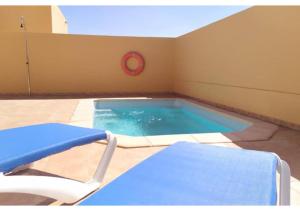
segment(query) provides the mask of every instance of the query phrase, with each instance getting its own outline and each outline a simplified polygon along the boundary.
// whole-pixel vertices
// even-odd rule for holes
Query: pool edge
[[[169,135],[147,136],[135,137],[116,134],[118,141],[118,147],[128,148],[162,146],[167,146],[179,141],[189,141],[198,143],[213,144],[232,143],[246,141],[261,141],[269,139],[277,130],[279,126],[267,122],[230,111],[216,107],[211,105],[180,97],[157,97],[152,99],[158,100],[171,99],[176,99],[186,101],[186,102],[195,104],[223,115],[236,118],[251,123],[249,127],[242,131],[226,133],[207,133],[189,134]],[[94,101],[105,100],[111,100],[116,98],[107,98],[103,99],[95,98],[89,99],[81,99],[71,119],[70,125],[73,125],[93,128]],[[119,99],[142,99],[140,98],[117,98]]]

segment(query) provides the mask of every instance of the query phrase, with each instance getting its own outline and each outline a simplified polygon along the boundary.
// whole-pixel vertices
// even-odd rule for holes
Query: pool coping
[[[209,133],[187,134],[165,135],[136,137],[116,134],[118,142],[118,147],[128,148],[137,147],[167,146],[179,141],[188,141],[197,143],[214,144],[218,144],[234,142],[251,141],[261,141],[269,139],[278,129],[278,126],[267,122],[223,109],[194,100],[180,97],[157,97],[153,98],[141,97],[128,97],[126,98],[123,97],[119,98],[99,98],[81,99],[72,116],[69,124],[72,125],[93,128],[94,102],[96,100],[118,100],[155,99],[159,100],[170,99],[180,99],[203,107],[226,116],[230,116],[252,123],[249,127],[242,131],[226,133]]]

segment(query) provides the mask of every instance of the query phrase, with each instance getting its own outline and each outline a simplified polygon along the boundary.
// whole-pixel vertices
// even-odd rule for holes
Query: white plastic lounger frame
[[[107,137],[107,146],[104,152],[93,177],[91,180],[85,183],[69,179],[55,177],[43,176],[23,176],[13,175],[11,176],[0,173],[0,192],[5,193],[24,193],[38,195],[52,198],[65,203],[73,203],[77,201],[99,188],[107,169],[112,157],[114,150],[115,150],[117,141],[114,135],[108,131],[106,131]],[[26,168],[26,166],[16,168],[13,172]]]
[[[286,161],[280,159],[280,157],[276,154],[278,162],[277,167],[277,171],[278,171],[280,175],[279,190],[279,200],[278,204],[284,206],[290,205],[290,180],[291,174],[289,166]]]

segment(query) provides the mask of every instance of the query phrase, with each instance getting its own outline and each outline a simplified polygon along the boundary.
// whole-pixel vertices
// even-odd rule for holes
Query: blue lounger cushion
[[[131,169],[113,181],[91,196],[80,203],[80,205],[275,205],[277,200],[276,185],[276,175],[277,157],[272,153],[249,150],[235,149],[208,145],[183,142],[179,142],[157,153]]]
[[[96,129],[85,128],[62,124],[56,123],[50,123],[48,124],[42,124],[22,127],[3,130],[0,131],[0,172],[7,173],[19,166],[31,163],[47,156],[64,151],[73,147],[90,143],[99,140],[107,139],[105,131]]]

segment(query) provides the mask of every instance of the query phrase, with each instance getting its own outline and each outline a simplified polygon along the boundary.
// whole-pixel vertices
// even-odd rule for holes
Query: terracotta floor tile
[[[0,113],[1,117],[0,125],[0,129],[8,128],[44,122],[59,122],[70,123],[73,114],[80,100],[76,99],[69,99],[67,100],[0,100]],[[86,181],[92,177],[101,155],[105,149],[105,145],[98,143],[77,147],[68,151],[51,156],[36,162],[31,169],[20,172],[18,174],[48,175],[59,176]],[[215,145],[230,147],[270,151],[277,153],[282,158],[288,162],[291,168],[293,178],[291,183],[292,189],[291,197],[292,204],[300,205],[300,132],[298,131],[281,127],[271,138],[265,141],[259,141],[228,143],[216,143]],[[117,148],[104,180],[102,184],[106,184],[143,160],[166,147],[143,147],[141,148]],[[17,205],[24,204],[30,205],[45,204],[60,204],[51,199],[32,195],[20,194],[0,194],[0,204],[13,204]],[[77,124],[84,124],[84,121],[79,120]]]

